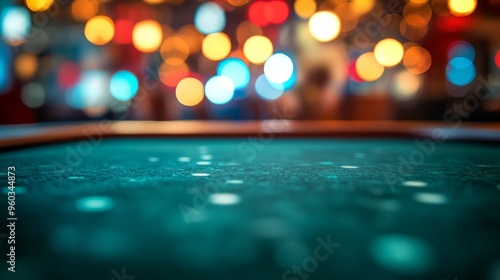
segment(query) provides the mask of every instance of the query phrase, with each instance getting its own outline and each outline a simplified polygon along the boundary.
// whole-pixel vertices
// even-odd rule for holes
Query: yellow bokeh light
[[[132,41],[134,46],[140,51],[146,53],[152,52],[158,49],[162,42],[162,28],[160,24],[156,21],[152,20],[146,20],[137,23],[133,28],[132,37]]]
[[[159,4],[165,2],[165,0],[145,0],[143,1],[149,4],[154,4],[152,5],[156,4]]]
[[[99,3],[95,0],[75,0],[71,5],[71,14],[76,20],[81,21],[85,21],[93,17],[97,14],[99,6]]]
[[[357,60],[355,64],[356,73],[357,73],[359,77],[365,81],[371,82],[377,80],[383,75],[384,71],[384,66],[378,63],[373,52],[369,52],[360,56]]]
[[[334,39],[339,35],[341,27],[340,20],[338,16],[334,13],[325,11],[315,13],[310,19],[309,22],[309,30],[312,36],[317,40],[321,42],[325,42],[330,41]]]
[[[420,77],[409,72],[404,70],[401,70],[394,76],[392,88],[393,93],[397,99],[406,100],[413,98],[418,92],[421,86],[422,82]]]
[[[103,16],[96,16],[87,21],[84,31],[85,37],[92,43],[98,45],[103,45],[109,42],[113,38],[115,30],[113,21],[109,17]]]
[[[166,39],[162,44],[160,49],[160,53],[162,57],[165,61],[171,61],[166,63],[176,65],[174,64],[179,64],[186,60],[189,55],[189,48],[185,41],[181,37],[177,36],[173,36]]]
[[[458,16],[466,16],[471,14],[475,11],[477,4],[477,0],[449,0],[448,2],[448,6],[452,14]]]
[[[188,77],[181,80],[177,85],[175,90],[177,99],[182,105],[187,106],[194,106],[198,104],[203,100],[204,96],[204,87],[202,83],[198,79],[190,77]]]
[[[375,57],[378,63],[382,65],[387,67],[391,67],[397,65],[403,58],[404,53],[404,49],[401,43],[394,39],[384,39],[379,42],[375,47],[374,52]]]
[[[202,44],[202,53],[210,60],[217,61],[222,59],[226,57],[230,53],[231,49],[231,42],[229,38],[226,34],[222,33],[213,33],[205,37]]]
[[[426,72],[430,68],[432,61],[431,54],[426,49],[419,46],[413,46],[408,48],[405,53],[403,59],[403,63],[406,68],[410,73],[415,74],[421,74]]]
[[[357,9],[354,9],[352,4],[348,3],[342,3],[335,8],[335,13],[340,17],[341,21],[341,31],[344,32],[348,32],[352,30],[357,27],[359,19],[359,15],[356,10]]]
[[[32,78],[35,74],[37,70],[38,66],[38,62],[37,57],[33,54],[27,53],[26,53],[18,55],[15,59],[14,66],[14,72],[16,73],[17,77],[21,79],[22,80],[27,80]]]
[[[50,7],[53,3],[53,0],[25,0],[26,6],[26,7],[32,11],[37,12],[41,12],[45,11],[50,8]]]
[[[258,64],[262,64],[272,55],[273,51],[273,46],[271,41],[267,37],[261,36],[252,36],[245,42],[243,48],[243,52],[245,56],[251,63]]]
[[[368,13],[369,12],[373,9],[376,3],[376,0],[354,0],[350,3],[352,4],[354,9],[358,12],[359,15],[363,15]]]
[[[315,13],[317,9],[317,5],[315,0],[296,0],[294,4],[294,9],[296,14],[300,17],[306,19],[310,17]]]

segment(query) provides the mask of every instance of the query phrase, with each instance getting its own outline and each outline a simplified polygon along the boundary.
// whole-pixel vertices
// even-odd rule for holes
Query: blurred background
[[[243,120],[276,118],[301,119],[377,120],[384,119],[449,121],[454,116],[466,121],[500,121],[500,0],[288,0],[219,0],[209,1],[175,0],[26,0],[24,1],[0,1],[0,124],[109,119],[120,120],[228,119]]]

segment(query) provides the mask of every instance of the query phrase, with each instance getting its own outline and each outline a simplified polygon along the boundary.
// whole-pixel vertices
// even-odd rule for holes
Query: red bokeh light
[[[115,23],[115,30],[114,41],[119,44],[131,44],[132,42],[132,33],[134,25],[132,21],[128,20],[117,20]]]
[[[75,63],[71,62],[64,62],[59,69],[59,71],[57,77],[60,88],[64,89],[68,89],[73,87],[77,84],[80,79],[81,74],[81,70],[79,66]]]
[[[498,69],[499,68],[500,70],[500,51],[499,49],[496,53],[495,58],[495,63]]]
[[[264,26],[270,24],[280,24],[286,21],[288,17],[289,13],[289,9],[287,4],[283,1],[259,1],[253,2],[249,8],[248,13],[249,20],[253,23],[259,26]]]

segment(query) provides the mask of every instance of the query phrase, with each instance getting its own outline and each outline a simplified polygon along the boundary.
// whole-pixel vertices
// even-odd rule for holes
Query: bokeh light
[[[113,97],[118,100],[122,101],[126,101],[132,99],[136,95],[139,88],[139,83],[137,77],[132,73],[128,71],[124,70],[120,70],[113,75],[110,82],[110,92]]]
[[[134,24],[132,21],[125,19],[120,19],[122,20],[117,20],[115,23],[115,31],[114,42],[118,44],[131,44],[132,42],[132,34],[134,26]]]
[[[451,13],[456,16],[466,16],[471,14],[475,11],[477,4],[477,0],[448,0],[448,5]]]
[[[233,6],[238,7],[243,6],[249,2],[249,0],[227,0],[228,3]]]
[[[309,29],[312,36],[317,40],[321,42],[325,42],[330,41],[334,39],[339,35],[341,26],[340,20],[337,15],[331,12],[325,11],[315,13],[310,19],[309,22]]]
[[[273,46],[271,41],[267,37],[261,36],[252,36],[244,43],[243,50],[245,57],[251,62],[255,64],[262,64],[272,55],[273,51]]]
[[[163,62],[160,66],[158,70],[158,75],[163,84],[169,87],[175,88],[180,81],[185,78],[189,75],[189,69],[188,65],[184,62],[180,64],[176,65],[172,65],[165,62]]]
[[[292,76],[294,70],[294,66],[291,58],[286,55],[282,53],[278,53],[273,55],[265,62],[264,67],[264,72],[267,79],[271,82],[279,84],[284,83],[289,80]]]
[[[217,76],[224,76],[229,78],[233,81],[235,89],[239,89],[243,88],[247,86],[250,80],[250,71],[246,64],[242,60],[238,58],[229,58],[220,62],[217,68]]]
[[[402,71],[397,72],[393,79],[392,89],[392,93],[397,99],[402,100],[406,100],[414,98],[418,92],[421,86],[422,82],[421,78],[417,75],[415,75],[405,70],[400,70]]]
[[[495,55],[495,63],[498,69],[499,68],[500,70],[500,50],[498,50]]]
[[[76,0],[72,2],[71,7],[71,13],[74,19],[78,20],[79,21],[85,21],[93,17],[97,14],[99,6],[99,3],[95,0]]]
[[[430,67],[432,63],[432,59],[430,53],[425,48],[418,46],[413,46],[408,48],[405,53],[403,59],[403,63],[405,67],[410,73],[415,74],[421,74],[426,72]]]
[[[230,78],[222,76],[214,76],[208,80],[205,86],[205,95],[209,101],[215,104],[224,104],[229,102],[233,97],[235,88],[234,84]]]
[[[335,8],[334,12],[340,17],[341,21],[341,32],[348,32],[356,28],[358,24],[359,20],[359,15],[358,13],[351,3],[342,3]]]
[[[173,36],[164,40],[162,44],[160,49],[160,53],[163,59],[169,64],[176,65],[180,64],[186,60],[189,55],[189,47],[185,41],[181,37],[177,36]]]
[[[178,30],[177,35],[184,40],[184,41],[187,45],[189,49],[189,54],[194,54],[200,51],[202,43],[204,36],[198,31],[194,25],[184,25]]]
[[[146,53],[152,52],[158,49],[162,42],[162,37],[163,35],[161,25],[157,21],[151,20],[147,20],[139,22],[134,26],[132,34],[132,41],[134,46],[140,51]]]
[[[84,31],[87,40],[96,45],[103,45],[109,42],[113,38],[115,30],[113,21],[109,17],[103,16],[96,16],[87,21]]]
[[[17,77],[22,80],[28,80],[32,78],[35,74],[37,70],[38,66],[38,61],[36,56],[32,54],[28,53],[24,53],[19,55],[15,58],[14,65],[14,73],[15,71]]]
[[[66,100],[69,106],[75,109],[81,109],[106,106],[110,100],[108,97],[110,96],[109,91],[109,75],[104,71],[96,70],[84,71],[80,80],[69,92]]]
[[[286,21],[289,14],[289,10],[288,6],[285,1],[277,0],[273,0],[271,1],[256,1],[252,3],[249,7],[248,12],[248,17],[251,22],[259,26],[264,26],[270,24],[280,24]]]
[[[6,43],[12,46],[17,46],[23,43],[30,32],[31,28],[31,17],[27,9],[19,6],[6,7],[8,8],[3,9],[0,15],[0,19],[1,33],[2,37]]]
[[[12,59],[11,52],[10,48],[5,45],[1,40],[0,43],[0,94],[10,89],[12,83],[11,74],[11,61]]]
[[[379,42],[375,47],[374,51],[375,57],[378,63],[382,65],[387,67],[391,67],[397,65],[403,58],[404,53],[404,49],[401,43],[394,39],[384,39]]]
[[[283,84],[277,84],[269,81],[264,74],[263,74],[259,76],[255,82],[255,89],[257,94],[262,98],[266,100],[275,100],[281,97],[284,92],[284,88]]]
[[[198,31],[204,34],[208,34],[220,32],[223,30],[226,24],[226,16],[224,10],[217,4],[213,2],[207,2],[200,5],[196,11],[194,17],[194,24]]]
[[[247,39],[248,39],[253,36],[259,35],[263,35],[263,33],[262,28],[256,25],[249,21],[242,21],[237,27],[236,32],[236,36],[238,43],[243,45]]]
[[[376,0],[354,0],[350,2],[353,4],[353,8],[356,10],[359,15],[363,15],[366,14],[371,11],[374,7],[376,3]]]
[[[22,101],[27,107],[32,108],[38,108],[42,106],[44,104],[45,100],[45,92],[42,85],[38,83],[29,83],[25,85],[24,85],[22,89],[21,90],[21,97]]]
[[[231,49],[231,42],[229,38],[226,34],[222,33],[213,33],[205,37],[202,44],[202,52],[207,58],[211,60],[216,61],[220,60],[224,58],[230,53]]]
[[[448,53],[448,59],[450,60],[456,57],[462,57],[466,58],[471,61],[474,61],[476,54],[474,47],[469,43],[465,41],[455,41],[450,47]]]
[[[384,66],[378,63],[373,52],[369,52],[361,55],[357,60],[355,66],[356,72],[359,77],[365,81],[370,82],[374,81],[378,79],[383,75],[384,71]]]
[[[476,69],[472,61],[466,58],[462,57],[456,57],[449,61],[446,70],[446,76],[449,81],[453,84],[459,86],[463,86],[467,85],[473,81],[476,75]]]
[[[50,8],[50,7],[53,3],[53,0],[25,0],[25,1],[27,8],[34,12],[41,12],[45,11]]]
[[[194,106],[198,104],[203,100],[204,96],[204,87],[202,83],[197,79],[192,77],[188,77],[183,79],[177,84],[175,91],[177,100],[184,106]]]
[[[317,8],[317,4],[315,0],[296,0],[294,4],[294,9],[296,14],[300,17],[304,19],[306,19],[310,17],[316,12]]]
[[[67,62],[62,63],[59,69],[57,74],[58,86],[63,89],[68,89],[73,87],[79,82],[81,75],[81,70],[78,64],[71,62],[67,61]]]

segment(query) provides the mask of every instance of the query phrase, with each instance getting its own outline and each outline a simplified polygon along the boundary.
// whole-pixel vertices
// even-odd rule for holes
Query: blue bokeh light
[[[10,88],[12,84],[11,69],[11,62],[12,56],[10,48],[6,46],[3,42],[0,41],[0,94],[10,89]]]
[[[223,30],[226,24],[226,16],[224,10],[217,4],[213,2],[208,2],[199,6],[194,16],[194,24],[198,31],[204,34],[209,34],[219,32]]]
[[[235,87],[233,82],[230,78],[223,76],[214,76],[208,80],[205,86],[205,95],[209,101],[215,104],[224,104],[228,102],[232,99],[234,95]]]
[[[267,60],[264,65],[264,72],[268,80],[272,82],[277,84],[284,83],[289,80],[292,76],[294,71],[294,66],[291,58],[283,53],[278,53],[271,55]]]
[[[224,76],[229,78],[234,82],[235,89],[239,89],[243,88],[247,86],[250,80],[250,71],[246,64],[240,59],[236,58],[229,58],[220,62],[217,68],[217,74],[220,76]]]
[[[467,85],[473,81],[476,75],[476,68],[472,62],[472,61],[464,57],[456,57],[451,60],[448,64],[446,70],[446,76],[449,81],[453,84],[459,86],[463,86]]]
[[[285,89],[283,84],[279,84],[273,83],[268,80],[264,74],[261,74],[257,79],[255,83],[255,89],[258,95],[262,98],[266,100],[275,100],[282,96],[283,92],[284,94],[284,89]]]
[[[132,73],[128,71],[124,70],[120,70],[113,75],[111,79],[110,86],[110,92],[112,96],[118,100],[123,101],[127,101],[131,99],[136,95],[139,88],[139,83],[137,77]]]
[[[87,71],[82,74],[80,81],[70,90],[66,100],[69,106],[75,109],[83,109],[87,108],[107,106],[109,102],[109,75],[104,71]]]
[[[28,35],[31,29],[31,18],[30,14],[26,8],[19,6],[12,6],[6,8],[1,12],[0,17],[0,23],[1,27],[0,32],[3,38],[7,42],[11,42],[17,44],[23,41]]]

